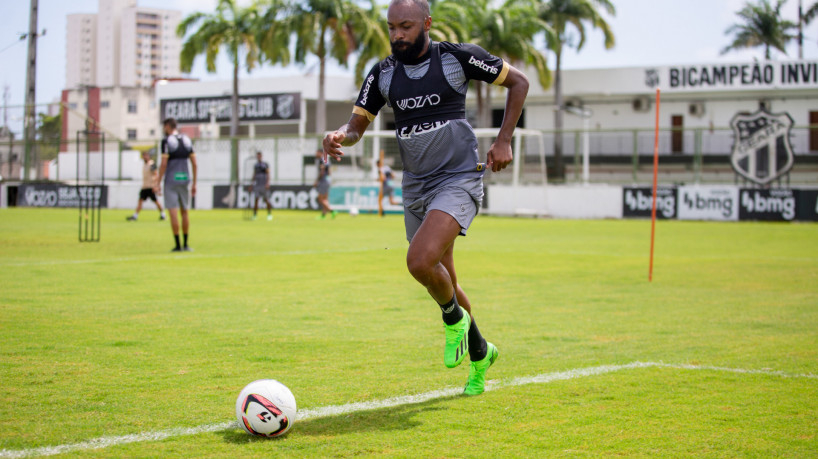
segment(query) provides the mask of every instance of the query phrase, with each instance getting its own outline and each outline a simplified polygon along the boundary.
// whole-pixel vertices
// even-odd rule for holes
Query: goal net
[[[345,159],[340,163],[333,162],[333,185],[329,200],[343,210],[354,208],[364,212],[368,212],[378,208],[378,173],[377,160],[383,155],[384,164],[393,170],[393,181],[398,202],[400,195],[400,186],[402,175],[402,163],[398,145],[394,130],[374,130],[366,132],[362,140],[354,146],[345,148]],[[511,188],[515,190],[532,187],[536,190],[535,195],[544,194],[547,183],[546,150],[542,133],[537,130],[517,128],[514,133],[512,144],[514,159],[509,167],[499,172],[485,171],[484,183],[502,189]],[[480,162],[485,163],[488,150],[497,137],[499,129],[475,129],[478,145]],[[527,206],[519,207],[511,204],[517,214],[547,214],[542,206],[536,206],[540,210],[528,210]],[[398,212],[403,210],[400,203],[390,204],[384,196],[382,203],[386,212]],[[508,199],[504,196],[517,196],[517,191],[509,195],[505,190],[495,195],[499,199]],[[523,191],[518,194],[531,196],[531,192]],[[483,212],[489,212],[490,208],[484,208]],[[307,179],[312,171],[308,170]]]

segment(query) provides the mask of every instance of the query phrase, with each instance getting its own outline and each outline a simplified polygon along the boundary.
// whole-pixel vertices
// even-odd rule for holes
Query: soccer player
[[[324,137],[323,144],[325,153],[337,159],[343,156],[342,147],[354,145],[359,140],[384,104],[388,104],[394,109],[397,139],[404,169],[402,184],[405,226],[408,242],[407,269],[440,306],[445,327],[444,365],[451,368],[459,365],[467,352],[472,360],[464,394],[477,395],[484,391],[486,372],[498,357],[497,348],[483,338],[474,320],[472,307],[465,293],[458,283],[454,263],[454,243],[458,235],[465,235],[482,202],[484,168],[479,162],[477,139],[465,116],[465,101],[468,81],[474,79],[508,88],[504,117],[496,139],[488,151],[486,166],[496,173],[512,162],[511,140],[514,128],[521,114],[529,85],[525,74],[476,45],[432,42],[428,37],[432,21],[427,0],[392,0],[387,11],[387,24],[393,54],[372,67],[363,84],[348,123]]]
[[[391,205],[397,205],[398,203],[394,197],[393,175],[393,171],[388,165],[384,165],[382,157],[377,162],[378,167],[380,187],[378,199],[378,215],[384,217],[383,202],[384,197],[388,197],[389,201]]]
[[[165,214],[161,204],[158,201],[154,189],[154,185],[157,175],[157,166],[151,157],[148,151],[142,152],[143,166],[143,185],[140,191],[138,203],[135,211],[133,215],[126,218],[129,221],[136,221],[142,208],[142,204],[145,200],[150,199],[155,203],[160,213],[160,220],[165,220]]]
[[[317,176],[314,186],[318,192],[318,196],[317,200],[322,212],[316,219],[325,219],[328,212],[334,219],[337,213],[337,212],[333,210],[329,204],[328,196],[331,184],[330,169],[329,163],[324,161],[323,149],[318,149],[315,154],[316,158]]]
[[[164,198],[165,206],[170,216],[172,230],[175,242],[172,252],[192,251],[188,244],[189,228],[189,216],[190,198],[196,194],[197,171],[197,164],[192,142],[188,136],[179,133],[177,129],[177,121],[173,118],[168,118],[163,123],[163,129],[165,136],[161,143],[162,161],[154,188],[158,192],[161,183],[164,183]],[[179,234],[180,226],[176,209],[180,209],[182,222],[183,244],[180,244]]]
[[[272,207],[269,197],[270,185],[270,180],[269,167],[268,163],[262,160],[262,154],[259,150],[256,154],[257,161],[254,166],[254,177],[253,192],[255,197],[254,200],[253,220],[255,220],[257,216],[259,198],[263,198],[267,207],[267,220],[272,220],[273,218],[271,211]]]

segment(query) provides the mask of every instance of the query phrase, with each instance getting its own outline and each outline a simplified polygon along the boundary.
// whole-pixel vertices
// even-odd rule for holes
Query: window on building
[[[671,152],[679,154],[684,152],[683,137],[684,133],[683,120],[683,115],[671,115],[671,125],[672,129],[671,136]]]
[[[77,108],[77,103],[69,103],[69,108],[73,110],[76,110]]]
[[[128,100],[128,110],[127,108],[128,113],[132,113],[133,114],[137,113],[137,101],[133,100]]]
[[[137,138],[137,130],[135,129],[128,129],[127,132],[127,139],[130,140],[136,140]]]
[[[110,104],[110,102],[106,100],[104,100],[100,102],[100,107],[103,108],[109,108]]]

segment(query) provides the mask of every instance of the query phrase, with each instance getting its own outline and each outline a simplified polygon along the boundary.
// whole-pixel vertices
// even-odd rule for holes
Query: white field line
[[[784,378],[801,378],[818,379],[818,374],[795,374],[765,369],[759,370],[683,364],[669,364],[658,362],[635,362],[622,365],[607,365],[575,369],[561,372],[548,373],[527,377],[521,377],[498,381],[494,380],[487,382],[486,391],[531,384],[542,384],[605,374],[625,370],[647,368],[667,368],[683,370],[699,370],[773,376]],[[77,451],[100,449],[132,443],[155,441],[176,437],[240,428],[236,420],[187,428],[174,428],[161,431],[139,433],[121,436],[102,437],[77,443],[18,450],[0,450],[0,458],[15,458],[47,456]],[[302,410],[297,415],[298,421],[364,411],[421,403],[431,400],[454,396],[462,393],[462,388],[447,388],[413,395],[402,396],[379,400],[321,407]]]
[[[239,254],[207,254],[187,253],[183,255],[170,253],[141,256],[76,260],[53,260],[0,263],[0,267],[54,266],[63,265],[87,264],[104,263],[117,263],[139,261],[161,260],[170,258],[175,259],[189,259],[214,258],[218,259],[225,258],[237,258],[267,256],[318,255],[341,253],[349,253],[373,251],[381,251],[385,249],[370,247],[368,248],[356,248],[325,250],[303,250],[259,252]]]

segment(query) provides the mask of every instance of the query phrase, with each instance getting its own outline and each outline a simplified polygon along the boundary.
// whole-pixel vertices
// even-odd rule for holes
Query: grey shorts
[[[181,208],[186,210],[190,208],[190,193],[188,184],[178,184],[166,182],[164,188],[164,204],[167,209],[174,209]]]
[[[383,195],[386,196],[390,196],[394,193],[394,188],[391,180],[387,180],[383,182]]]
[[[482,178],[473,179],[446,184],[427,193],[420,198],[408,202],[404,200],[404,217],[407,240],[410,242],[420,227],[426,215],[430,210],[440,210],[450,215],[457,221],[461,228],[460,235],[465,236],[470,225],[477,214],[482,203],[483,191]]]
[[[319,195],[324,195],[329,193],[330,187],[330,181],[328,180],[323,180],[318,182],[316,189]]]
[[[260,198],[265,200],[269,200],[270,190],[264,185],[258,186],[260,185],[254,185],[253,188],[253,192],[255,196],[255,200]]]

